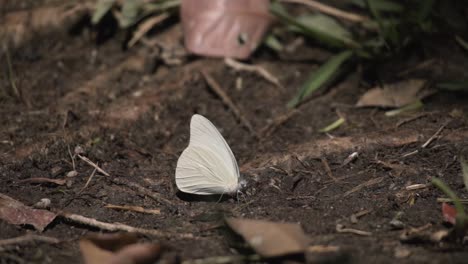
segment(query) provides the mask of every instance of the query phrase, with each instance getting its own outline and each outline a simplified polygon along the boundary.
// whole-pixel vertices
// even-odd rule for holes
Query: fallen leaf
[[[426,84],[426,80],[416,79],[411,79],[391,84],[387,84],[382,87],[373,88],[368,91],[363,95],[361,97],[355,106],[362,107],[374,106],[377,107],[386,107],[395,108],[405,106],[418,100],[420,100],[434,93],[434,91],[430,89],[425,88]]]
[[[154,263],[154,261],[160,257],[161,251],[161,247],[159,244],[145,243],[137,243],[138,239],[137,234],[127,233],[122,233],[120,234],[95,234],[82,238],[79,243],[81,252],[85,263],[88,264],[137,264]]]
[[[452,206],[444,202],[443,204],[442,202],[442,212],[444,220],[445,221],[452,224],[453,225],[455,225],[456,221],[456,216],[457,212],[455,208],[455,207]]]
[[[38,209],[34,209],[25,205],[22,203],[6,195],[0,193],[0,218],[11,224],[18,225],[26,224],[31,225],[37,230],[42,232],[55,218],[56,214],[46,210]]]
[[[235,1],[229,0],[220,0],[216,1],[210,0],[182,0],[181,5],[181,18],[184,31],[185,46],[189,51],[199,55],[225,57],[244,59],[249,57],[252,52],[258,47],[272,20],[269,14],[269,0],[239,0]]]
[[[282,223],[259,220],[232,218],[227,218],[226,221],[230,228],[243,237],[250,246],[260,255],[264,257],[276,257],[291,254],[304,253],[309,243],[309,238],[304,233],[299,224],[293,223]]]

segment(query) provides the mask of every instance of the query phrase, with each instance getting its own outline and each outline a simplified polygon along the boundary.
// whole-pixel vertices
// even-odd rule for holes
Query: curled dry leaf
[[[56,218],[56,214],[46,210],[36,209],[31,208],[16,200],[4,194],[0,194],[0,218],[9,223],[16,225],[20,225],[24,224],[31,225],[37,230],[42,231]]]
[[[85,15],[89,13],[91,6],[88,4],[83,3],[69,5],[71,4],[67,2],[62,5],[51,7],[44,7],[23,11],[9,12],[2,18],[0,20],[2,27],[0,27],[0,39],[6,43],[16,47],[28,40],[34,33],[60,29],[65,27],[69,27],[78,21]]]
[[[137,243],[138,239],[136,235],[131,233],[126,233],[122,234],[96,234],[85,237],[80,240],[80,248],[85,264],[135,264],[154,263],[155,260],[158,259],[161,253],[161,247],[159,244],[143,243]]]
[[[226,221],[230,228],[243,237],[250,246],[260,255],[264,257],[276,257],[291,254],[304,253],[309,243],[309,238],[304,233],[299,224],[293,223],[281,223],[268,221],[233,218],[227,218]]]
[[[210,0],[182,0],[181,5],[181,17],[184,30],[186,48],[192,53],[208,56],[231,57],[243,59],[249,57],[252,52],[256,49],[267,30],[272,20],[269,14],[269,0],[220,0],[216,1]]]
[[[452,206],[444,202],[443,204],[442,202],[442,212],[444,220],[444,221],[449,223],[453,225],[455,225],[457,212],[455,208],[455,207]]]
[[[366,107],[370,106],[379,107],[388,107],[393,108],[402,107],[414,102],[422,99],[434,93],[434,91],[430,89],[426,88],[426,81],[418,79],[412,79],[390,84],[385,85],[382,87],[377,87],[373,88],[368,91],[363,95],[361,97],[355,106],[362,107]]]

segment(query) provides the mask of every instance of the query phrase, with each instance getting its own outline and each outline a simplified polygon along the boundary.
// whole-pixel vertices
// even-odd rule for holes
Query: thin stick
[[[440,134],[443,130],[448,124],[448,122],[447,122],[438,129],[435,134],[434,134],[420,147],[424,148],[428,147],[435,139],[439,137]]]
[[[365,187],[368,187],[379,183],[385,178],[383,177],[377,177],[379,178],[374,178],[369,180],[365,182],[360,184],[353,188],[349,191],[344,194],[343,197],[346,197],[353,193],[358,191]]]
[[[76,154],[79,158],[87,163],[91,166],[93,167],[98,171],[104,175],[109,177],[111,175],[109,174],[98,166],[98,165],[93,162],[86,157],[84,156],[79,155],[81,154]]]
[[[168,13],[162,13],[162,14],[150,18],[141,23],[133,35],[132,39],[128,42],[128,46],[129,48],[133,46],[135,44],[150,30],[156,25],[163,21],[170,16],[169,15]]]
[[[219,96],[224,104],[230,108],[235,115],[240,121],[249,131],[249,132],[257,138],[259,137],[250,122],[246,119],[244,115],[242,115],[240,110],[233,102],[216,81],[207,73],[203,71],[201,71],[201,73],[205,79],[207,83],[209,88]]]
[[[64,218],[73,222],[89,226],[103,230],[114,232],[115,231],[122,231],[143,234],[148,235],[152,235],[166,237],[193,238],[193,234],[175,233],[169,233],[158,230],[152,229],[147,229],[135,227],[119,223],[109,223],[96,220],[97,219],[90,218],[80,215],[69,213],[63,212],[58,215]]]
[[[414,155],[420,152],[418,151],[420,150],[414,150],[414,151],[407,153],[403,155],[402,154],[402,158],[403,158]]]
[[[406,119],[405,119],[401,121],[396,124],[396,128],[397,128],[403,125],[418,119],[422,117],[424,117],[428,115],[427,113],[423,113],[421,114],[420,114],[416,116]]]
[[[69,144],[68,146],[67,144],[67,149],[72,162],[73,171],[76,171],[75,158],[74,154],[73,156],[70,149],[70,148]]]
[[[348,12],[335,8],[331,6],[320,3],[314,0],[281,0],[281,2],[292,3],[294,3],[306,5],[323,13],[340,18],[354,22],[360,23],[365,21],[369,19],[368,18],[357,14]]]
[[[30,234],[26,234],[28,235],[24,235],[12,238],[0,240],[0,248],[3,247],[18,245],[26,244],[34,242],[42,242],[52,244],[56,244],[60,242],[60,240],[56,238],[52,237],[38,235]]]
[[[95,167],[94,169],[87,181],[83,187],[78,193],[79,194],[85,189],[86,189],[89,184],[94,176],[97,170]]]
[[[120,178],[110,178],[111,182],[112,182],[119,185],[124,185],[134,190],[151,198],[159,203],[164,205],[173,211],[177,210],[176,206],[170,201],[161,195],[150,190],[134,182],[130,182],[122,179]]]
[[[4,45],[5,54],[7,63],[8,71],[8,77],[15,96],[18,99],[24,102],[24,101],[21,96],[21,94],[15,83],[14,78],[14,74],[12,65],[10,57],[9,49],[8,49],[7,45]]]
[[[370,236],[373,234],[370,232],[364,231],[351,228],[346,228],[342,225],[341,224],[337,224],[336,227],[336,231],[339,233],[350,233],[363,236]]]
[[[256,65],[251,65],[239,62],[233,59],[229,58],[225,58],[224,63],[228,66],[232,68],[237,71],[244,71],[251,72],[255,73],[259,75],[282,90],[284,90],[284,88],[277,78],[269,72],[264,68],[260,66]]]
[[[142,213],[151,214],[160,215],[161,213],[160,209],[146,209],[140,206],[119,205],[110,204],[106,204],[104,207],[106,208],[120,210],[137,212]]]
[[[279,127],[285,123],[295,115],[300,112],[296,109],[293,109],[275,119],[272,123],[267,125],[263,128],[261,129],[260,134],[263,137],[261,138],[265,138],[269,136]]]
[[[325,168],[326,171],[328,176],[336,182],[338,181],[337,178],[334,177],[330,167],[328,163],[328,162],[325,157],[322,157],[321,160],[322,163]]]

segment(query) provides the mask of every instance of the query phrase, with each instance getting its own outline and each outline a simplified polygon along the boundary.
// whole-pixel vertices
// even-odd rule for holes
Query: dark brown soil
[[[251,61],[272,72],[285,85],[282,91],[255,74],[236,72],[226,66],[222,60],[191,57],[179,66],[160,65],[154,73],[147,70],[147,49],[141,45],[125,51],[121,48],[124,36],[117,35],[100,45],[95,44],[95,31],[87,29],[77,34],[51,32],[38,36],[10,52],[16,84],[20,90],[20,97],[13,93],[6,63],[1,64],[0,101],[0,192],[32,206],[42,198],[50,198],[53,210],[62,210],[107,222],[117,222],[141,228],[156,229],[173,234],[191,234],[192,238],[145,236],[143,240],[160,241],[169,246],[168,253],[179,256],[182,260],[239,254],[239,243],[228,240],[222,222],[223,216],[230,216],[300,223],[314,245],[340,246],[340,251],[327,259],[339,263],[466,263],[468,252],[465,246],[449,242],[403,241],[400,237],[403,232],[429,224],[428,233],[446,229],[437,198],[445,196],[432,186],[412,191],[404,190],[409,184],[429,184],[431,177],[439,177],[453,188],[461,198],[467,198],[457,155],[466,147],[468,94],[440,92],[425,100],[423,110],[390,118],[380,109],[358,109],[353,107],[361,94],[375,83],[365,74],[353,73],[311,99],[299,108],[299,112],[267,136],[254,137],[208,87],[199,71],[209,72],[221,85],[258,133],[287,111],[286,104],[298,87],[329,53],[305,46],[288,60],[261,49]],[[190,118],[195,112],[206,116],[218,127],[236,155],[243,175],[249,183],[245,196],[239,199],[207,200],[178,194],[174,179],[175,166],[179,155],[188,143]],[[41,234],[62,239],[63,243],[52,245],[41,243],[12,247],[0,252],[0,263],[82,263],[77,241],[84,235],[97,230],[65,221],[59,218]],[[23,183],[19,180],[35,177],[64,178],[73,169],[69,153],[81,145],[87,157],[100,165],[111,177],[96,174],[87,188],[80,192],[94,169],[80,159],[75,160],[78,176],[71,178],[71,186]],[[124,184],[116,184],[110,177],[137,183],[168,199],[172,205],[162,204]],[[0,240],[36,232],[31,227],[15,226],[0,220]],[[161,209],[161,215],[141,214],[104,208],[107,203]],[[320,129],[337,119],[337,111],[346,117],[346,123],[330,134],[318,133]],[[391,78],[409,62],[402,60],[386,66],[387,73],[378,73],[382,79]],[[368,236],[336,232],[337,224],[372,233]],[[420,147],[443,125],[442,135],[425,148]],[[466,64],[468,59],[459,49],[450,49],[454,58]],[[319,61],[297,59],[304,53],[315,54]],[[357,159],[345,165],[344,160],[353,152],[360,153]],[[369,211],[352,224],[351,216],[365,210]],[[398,216],[403,225],[396,229],[389,223]],[[429,58],[448,59],[445,55],[434,52]],[[235,88],[237,78],[242,78],[242,89]],[[410,251],[408,256],[397,256],[402,249]],[[330,166],[331,176],[324,167],[325,162]],[[7,61],[4,53],[0,61]]]

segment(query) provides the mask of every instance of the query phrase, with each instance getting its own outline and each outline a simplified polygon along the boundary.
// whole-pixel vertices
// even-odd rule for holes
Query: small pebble
[[[404,228],[405,226],[405,224],[401,221],[397,219],[394,219],[390,221],[390,225],[393,229],[398,230],[400,230]]]
[[[73,177],[76,177],[78,174],[78,172],[73,170],[74,171],[69,171],[66,175],[66,177],[71,177],[69,178]]]
[[[33,205],[34,208],[41,209],[48,209],[50,207],[51,201],[50,199],[46,198],[42,198],[40,201]]]

